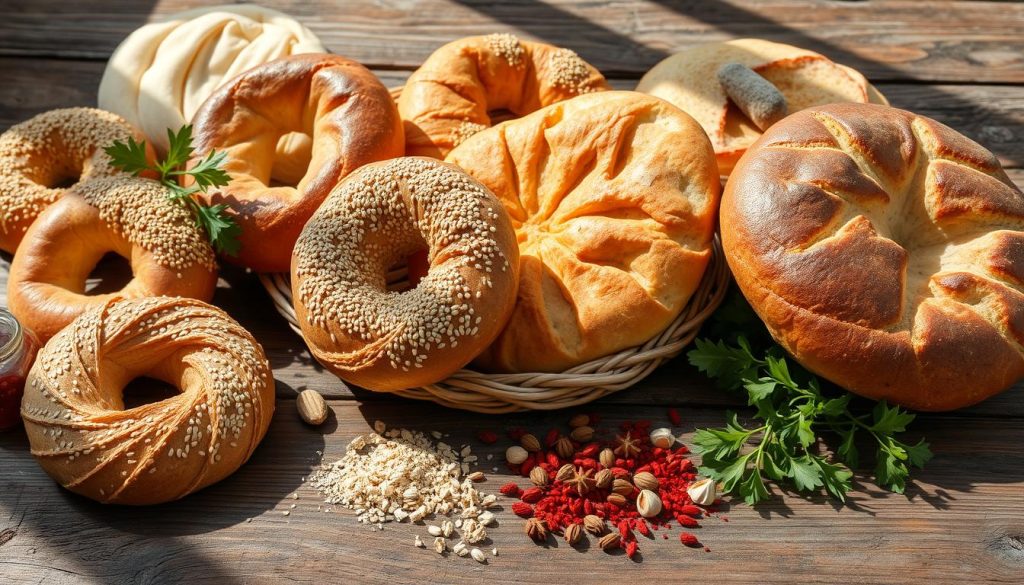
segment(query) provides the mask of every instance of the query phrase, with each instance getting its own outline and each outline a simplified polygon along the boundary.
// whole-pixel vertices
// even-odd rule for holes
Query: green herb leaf
[[[133,175],[137,176],[142,172],[155,169],[146,158],[146,141],[137,142],[133,137],[129,137],[127,143],[116,141],[110,146],[104,147],[104,151],[111,159],[111,165]]]
[[[754,505],[769,498],[770,494],[760,473],[756,470],[752,470],[747,475],[745,480],[743,480],[739,487],[739,492],[748,505]]]
[[[798,490],[803,491],[814,491],[823,485],[823,481],[821,477],[820,469],[808,454],[803,457],[790,459],[790,467],[787,474],[793,481]]]
[[[905,431],[906,425],[913,421],[916,416],[903,411],[898,407],[889,407],[884,400],[877,403],[874,409],[873,414],[874,422],[871,429],[876,432],[886,434]]]
[[[224,204],[203,206],[192,196],[197,193],[205,193],[208,188],[227,185],[231,177],[220,167],[226,159],[226,153],[211,151],[190,169],[185,168],[194,151],[192,144],[192,127],[186,124],[176,133],[167,129],[169,143],[168,154],[164,160],[151,164],[146,159],[145,142],[138,143],[131,137],[126,144],[118,141],[103,150],[111,157],[113,166],[135,175],[148,170],[158,173],[160,182],[168,189],[168,198],[188,208],[195,218],[197,225],[206,232],[211,243],[218,252],[234,256],[240,248],[239,238],[241,231]],[[176,179],[180,176],[191,176],[194,184],[183,188]]]

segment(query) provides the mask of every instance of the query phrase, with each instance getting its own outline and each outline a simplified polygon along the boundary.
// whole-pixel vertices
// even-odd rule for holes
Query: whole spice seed
[[[607,502],[615,505],[619,507],[622,507],[626,505],[628,501],[625,496],[618,493],[613,492],[607,496]]]
[[[696,481],[687,488],[687,492],[693,503],[703,506],[709,506],[713,504],[717,496],[716,491],[716,485],[713,480],[707,478]]]
[[[594,479],[591,477],[592,471],[581,467],[576,467],[572,478],[565,482],[581,496],[586,494],[594,484]]]
[[[572,417],[569,421],[569,426],[574,429],[591,424],[589,415],[585,414],[577,414]]]
[[[579,426],[581,427],[574,428],[570,434],[571,439],[578,442],[586,442],[591,440],[594,435],[594,429],[588,426]]]
[[[619,548],[621,540],[620,534],[617,532],[610,532],[601,538],[598,543],[599,547],[604,551],[609,552],[617,548]]]
[[[471,473],[466,477],[471,481],[476,482],[483,482],[486,478],[484,472],[480,471],[476,471]]]
[[[481,549],[477,548],[472,548],[471,555],[473,559],[480,563],[486,563],[487,561],[485,553]]]
[[[657,491],[659,486],[659,482],[655,476],[649,472],[638,472],[633,477],[633,482],[638,489],[644,490]]]
[[[528,452],[537,452],[541,448],[539,440],[534,435],[527,433],[520,438],[520,446]]]
[[[545,522],[537,518],[529,518],[527,521],[524,529],[527,536],[536,542],[542,542],[546,540],[548,532]]]
[[[561,459],[570,459],[573,455],[575,451],[575,447],[573,444],[571,439],[563,436],[558,439],[555,444],[555,450]]]
[[[560,482],[566,482],[573,477],[575,471],[575,467],[571,464],[563,464],[558,470],[555,479]]]
[[[613,480],[612,487],[612,491],[617,494],[627,497],[632,496],[635,488],[633,484],[629,481],[624,479],[617,479],[619,478]]]
[[[584,527],[586,531],[596,536],[600,536],[604,534],[606,530],[606,524],[605,520],[595,515],[588,515],[584,517]]]
[[[662,501],[656,493],[647,489],[643,489],[637,497],[636,507],[641,516],[648,518],[656,517],[662,511]]]
[[[506,459],[510,464],[515,465],[522,464],[529,456],[528,452],[523,448],[519,446],[511,446],[506,451]]]
[[[632,432],[628,431],[624,435],[617,437],[618,442],[618,446],[614,449],[614,453],[625,458],[631,458],[638,454],[640,450],[640,441],[632,436]]]
[[[308,424],[315,426],[322,424],[327,418],[329,411],[326,403],[321,394],[314,390],[310,389],[306,389],[299,394],[296,402],[298,413],[303,421]]]
[[[529,477],[532,483],[540,487],[544,487],[548,485],[549,481],[548,473],[541,467],[536,467],[531,470]]]
[[[595,476],[595,484],[598,489],[606,489],[610,488],[614,480],[614,475],[609,469],[600,469]]]
[[[663,448],[670,448],[675,444],[676,439],[671,429],[665,428],[658,428],[650,432],[650,442],[656,447]]]
[[[577,544],[582,537],[583,530],[580,524],[574,523],[566,527],[564,531],[564,537],[567,543],[571,546]]]
[[[616,458],[614,453],[612,449],[606,448],[601,451],[599,456],[600,462],[605,468],[610,468],[615,466],[615,462]]]

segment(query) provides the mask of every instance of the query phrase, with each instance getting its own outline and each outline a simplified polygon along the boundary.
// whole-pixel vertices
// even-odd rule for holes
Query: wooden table
[[[699,534],[712,552],[682,548],[676,539],[642,543],[642,561],[559,545],[541,549],[527,541],[510,513],[491,535],[500,554],[489,566],[412,547],[414,526],[390,524],[381,533],[357,524],[349,511],[318,512],[320,500],[304,480],[321,459],[335,460],[353,436],[367,431],[374,421],[452,433],[451,443],[468,442],[477,430],[523,425],[542,431],[567,419],[567,412],[498,416],[475,415],[411,401],[349,390],[318,366],[278,315],[253,275],[227,269],[214,301],[252,330],[269,354],[277,381],[278,409],[268,436],[251,461],[228,480],[175,504],[138,509],[101,506],[59,489],[31,459],[22,431],[0,434],[0,581],[17,583],[238,582],[600,582],[641,579],[650,583],[711,582],[1005,582],[1024,582],[1024,385],[966,411],[920,417],[913,428],[929,437],[936,455],[903,497],[876,490],[868,472],[857,473],[858,489],[847,505],[785,493],[754,509],[738,503],[728,511],[729,522],[708,521]],[[1024,4],[999,2],[751,0],[670,2],[657,0],[519,0],[503,3],[437,0],[285,0],[268,3],[303,20],[333,51],[368,64],[390,86],[399,84],[439,44],[466,35],[508,31],[575,49],[622,88],[631,88],[646,69],[674,51],[702,42],[752,36],[801,45],[861,70],[897,105],[937,118],[994,149],[1019,185],[1024,180]],[[105,60],[123,37],[147,20],[201,4],[192,0],[139,1],[3,0],[0,4],[0,129],[50,108],[93,104]],[[642,417],[665,422],[666,404],[681,407],[685,430],[723,424],[725,408],[740,406],[735,397],[719,393],[679,358],[639,386],[593,404],[607,424]],[[297,417],[293,397],[307,387],[328,395],[333,415],[322,428],[307,428]],[[494,490],[508,477],[498,473],[485,485]],[[501,458],[498,448],[477,450]]]

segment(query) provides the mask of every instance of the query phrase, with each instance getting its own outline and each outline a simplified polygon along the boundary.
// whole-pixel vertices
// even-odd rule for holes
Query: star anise
[[[576,490],[579,495],[584,495],[594,486],[595,482],[594,478],[592,476],[592,470],[576,467],[571,478],[566,482],[569,487]]]
[[[640,440],[631,437],[631,432],[627,432],[624,436],[621,435],[617,436],[618,446],[614,449],[614,453],[620,455],[624,458],[630,458],[636,456],[640,451]]]

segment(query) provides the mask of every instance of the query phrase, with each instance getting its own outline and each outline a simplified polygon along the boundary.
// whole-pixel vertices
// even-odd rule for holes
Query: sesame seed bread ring
[[[921,410],[948,410],[970,405],[1005,389],[1024,375],[1024,194],[1010,181],[991,152],[944,125],[906,111],[873,104],[834,104],[801,111],[772,126],[743,156],[727,183],[720,214],[725,254],[741,290],[777,340],[805,367],[856,393]]]
[[[109,112],[92,108],[67,108],[45,112],[10,128],[0,136],[0,249],[13,254],[28,228],[41,212],[66,192],[66,184],[120,173],[102,149],[118,141],[126,142],[129,138],[142,139],[142,135],[120,117]]]
[[[362,165],[403,155],[404,143],[401,123],[393,98],[372,72],[354,61],[335,55],[311,54],[285,58],[250,69],[222,86],[206,101],[194,118],[196,151],[193,163],[214,149],[228,153],[223,167],[231,177],[231,184],[198,195],[209,204],[224,203],[237,214],[241,247],[237,257],[226,256],[226,260],[262,272],[288,272],[292,248],[303,226],[338,181]]]
[[[33,455],[48,474],[68,490],[106,504],[149,505],[176,500],[228,477],[250,457],[268,429],[274,409],[274,381],[266,358],[258,342],[225,312],[197,300],[158,297],[132,300],[109,300],[90,308],[44,346],[28,376],[21,411]],[[146,376],[178,387],[181,393],[166,399],[126,409],[122,391],[133,379]]]
[[[398,100],[399,110],[405,125],[406,155],[444,158],[451,149],[476,132],[492,125],[492,115],[505,111],[516,117],[523,116],[543,107],[585,93],[609,89],[602,74],[571,50],[537,42],[524,41],[511,34],[492,34],[487,36],[468,37],[446,44],[433,53],[408,79]]]
[[[636,92],[608,91],[576,97],[479,133],[451,152],[447,160],[460,166],[496,194],[510,214],[520,245],[520,282],[517,305],[506,329],[476,362],[485,369],[504,372],[559,371],[645,342],[666,328],[680,313],[697,287],[710,260],[720,187],[713,151],[704,132],[693,119],[667,102]]]
[[[312,353],[322,364],[343,379],[372,390],[390,391],[436,383],[465,365],[493,340],[506,322],[514,304],[518,277],[518,249],[509,217],[493,194],[458,168],[432,159],[409,157],[368,165],[348,177],[335,189],[306,226],[296,244],[292,267],[292,288],[297,318]],[[389,267],[423,249],[428,251],[429,268],[415,288],[399,293],[386,291],[385,273]]]
[[[877,103],[888,104],[887,100],[858,72],[848,67],[837,64],[820,54],[793,46],[759,39],[737,39],[724,42],[703,44],[670,56],[654,66],[640,81],[636,90],[664,99],[688,113],[699,122],[711,139],[722,176],[728,176],[736,162],[745,151],[761,134],[761,130],[730,101],[716,75],[720,67],[729,63],[737,63],[750,68],[775,85],[784,95],[790,113],[814,106],[840,102]]]
[[[123,174],[80,183],[42,213],[27,233],[11,265],[7,291],[10,308],[19,321],[45,341],[89,308],[103,305],[113,298],[132,298],[166,295],[211,300],[216,285],[217,271],[214,253],[205,235],[197,226],[189,210],[168,199],[166,188],[155,181]],[[116,253],[130,262],[133,278],[124,288],[114,293],[90,295],[85,292],[86,278],[106,253]]]

